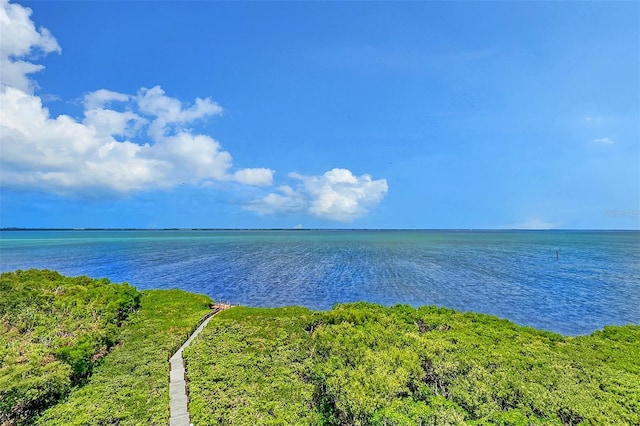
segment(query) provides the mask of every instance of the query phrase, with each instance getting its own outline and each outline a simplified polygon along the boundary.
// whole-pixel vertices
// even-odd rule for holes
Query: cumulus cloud
[[[47,54],[53,52],[61,53],[61,49],[56,40],[47,29],[42,27],[37,30],[30,18],[32,10],[16,4],[9,4],[8,0],[0,0],[0,25],[2,29],[2,37],[0,37],[0,69],[2,82],[30,93],[34,86],[28,75],[45,68],[24,59],[28,57],[33,57],[36,53]]]
[[[45,191],[65,195],[126,194],[145,190],[167,188],[182,184],[207,185],[217,182],[231,182],[261,188],[273,186],[274,171],[268,168],[234,168],[232,155],[223,149],[220,143],[208,135],[195,133],[190,127],[197,121],[221,115],[224,109],[209,98],[197,98],[189,104],[166,94],[160,86],[140,89],[134,94],[101,89],[85,94],[83,117],[79,119],[66,115],[52,116],[40,97],[33,92],[38,87],[30,76],[44,67],[31,62],[38,54],[61,53],[61,47],[46,28],[37,28],[30,19],[31,9],[0,0],[0,22],[2,26],[0,41],[0,103],[2,110],[0,117],[0,185],[4,188]],[[388,187],[385,179],[374,180],[368,175],[355,176],[349,169],[334,168],[321,175],[314,176],[292,173],[287,178],[296,182],[264,193],[263,197],[250,202],[245,208],[261,214],[288,213],[304,213],[312,216],[339,221],[351,221],[364,215],[385,197]]]
[[[154,117],[149,127],[149,132],[153,137],[160,138],[179,125],[189,123],[210,116],[222,114],[223,110],[219,105],[208,98],[206,99],[197,98],[191,107],[184,107],[179,100],[166,96],[160,85],[150,89],[144,88],[140,89],[136,98],[136,102],[141,112]]]
[[[195,104],[185,109],[179,100],[166,96],[164,91],[158,86],[149,89],[143,88],[139,91],[137,98],[138,105],[141,111],[149,115],[156,116],[158,120],[161,120],[166,123],[186,123],[210,115],[217,115],[222,113],[222,108],[208,98],[206,99],[197,98]]]
[[[37,29],[30,19],[31,9],[0,0],[0,20],[3,30],[0,40],[0,103],[3,111],[0,120],[0,184],[6,188],[34,189],[66,194],[113,192],[126,193],[157,188],[165,188],[184,183],[195,184],[210,181],[234,181],[246,185],[267,186],[272,184],[273,171],[265,168],[233,170],[232,156],[215,140],[208,135],[195,134],[185,127],[195,121],[222,114],[222,108],[210,99],[197,98],[192,104],[185,104],[178,99],[167,96],[161,87],[142,88],[134,95],[102,89],[87,94],[84,98],[84,118],[80,121],[66,115],[52,117],[39,96],[33,94],[35,84],[28,76],[44,67],[24,60],[38,53],[62,52],[56,40],[45,28]]]
[[[248,205],[247,209],[263,214],[305,212],[316,217],[344,222],[349,222],[368,213],[369,209],[380,202],[385,196],[388,190],[386,179],[373,180],[369,175],[356,176],[348,169],[335,168],[317,176],[307,176],[296,173],[292,173],[288,176],[299,181],[295,189],[287,185],[280,186],[277,192],[272,192]]]

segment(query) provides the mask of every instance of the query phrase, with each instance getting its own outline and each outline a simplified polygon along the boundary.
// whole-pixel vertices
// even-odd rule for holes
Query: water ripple
[[[555,231],[551,232],[481,231],[296,231],[78,231],[74,232],[14,231],[0,233],[0,265],[2,271],[33,268],[55,269],[65,274],[109,278],[113,281],[126,281],[140,288],[178,288],[208,294],[217,299],[245,305],[270,307],[296,304],[317,309],[327,309],[336,303],[363,300],[389,305],[403,303],[416,306],[430,304],[497,315],[519,323],[568,334],[585,334],[608,324],[640,323],[640,232]]]

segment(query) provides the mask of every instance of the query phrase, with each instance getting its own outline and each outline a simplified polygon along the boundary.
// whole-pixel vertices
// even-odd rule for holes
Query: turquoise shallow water
[[[589,333],[608,324],[640,324],[640,232],[631,231],[61,231],[1,231],[0,236],[0,271],[45,267],[69,275],[107,277],[116,282],[126,281],[141,289],[160,288],[178,288],[211,295],[215,299],[244,305],[269,307],[295,304],[317,309],[327,309],[336,303],[363,300],[388,305],[404,303],[416,306],[430,304],[497,315],[521,324],[573,335]]]

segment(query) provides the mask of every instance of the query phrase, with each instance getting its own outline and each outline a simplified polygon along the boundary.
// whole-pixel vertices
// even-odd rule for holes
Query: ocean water
[[[435,305],[496,315],[518,323],[570,335],[587,334],[608,324],[640,324],[640,232],[632,231],[253,231],[185,231],[0,231],[0,271],[41,268],[57,270],[64,274],[108,278],[115,282],[127,282],[141,289],[177,288],[210,295],[216,300],[251,306],[269,307],[299,305],[315,309],[328,309],[336,303],[362,300],[383,304]]]

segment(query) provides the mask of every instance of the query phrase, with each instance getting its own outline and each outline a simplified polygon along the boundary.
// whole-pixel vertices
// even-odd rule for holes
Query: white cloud
[[[133,137],[147,121],[138,115],[130,111],[125,111],[121,112],[113,110],[103,109],[85,110],[85,118],[82,123],[87,126],[92,127],[96,132],[96,136],[106,137],[111,135],[116,136],[122,136]]]
[[[193,135],[185,131],[176,135],[164,138],[158,141],[151,149],[153,151],[152,155],[169,163],[171,167],[169,175],[174,184],[180,183],[178,181],[193,183],[202,179],[229,180],[228,172],[232,166],[232,157],[228,152],[222,151],[219,143],[207,135]]]
[[[101,89],[85,95],[84,102],[86,110],[103,109],[107,105],[114,101],[121,102],[128,102],[131,96],[124,94],[104,89]]]
[[[31,9],[0,0],[0,22],[3,26],[0,41],[0,103],[2,110],[0,117],[0,185],[4,188],[45,191],[65,195],[86,195],[99,196],[106,193],[124,194],[153,189],[168,188],[184,183],[206,185],[218,182],[231,182],[257,187],[273,186],[274,171],[267,168],[234,169],[232,155],[223,149],[219,142],[209,136],[195,133],[189,128],[195,121],[222,114],[224,110],[209,98],[197,98],[190,105],[168,96],[160,86],[142,88],[134,95],[103,89],[87,93],[84,98],[84,116],[80,121],[67,115],[52,116],[39,97],[32,92],[37,85],[28,76],[44,67],[27,61],[37,53],[62,52],[56,40],[45,28],[37,29],[30,19]],[[288,178],[298,180],[294,186],[282,185],[262,198],[251,202],[246,208],[262,215],[285,212],[300,213],[338,221],[350,221],[362,216],[385,197],[388,187],[385,179],[374,180],[368,175],[355,176],[350,170],[335,168],[317,177],[291,173]]]
[[[64,114],[54,119],[50,118],[47,109],[43,108],[39,98],[12,87],[3,87],[0,96],[3,107],[3,113],[0,119],[1,139],[1,155],[0,184],[4,187],[46,190],[62,193],[70,193],[83,188],[90,190],[105,188],[119,192],[131,192],[162,181],[162,161],[146,154],[150,149],[149,145],[140,145],[129,142],[118,142],[108,135],[102,135],[94,126],[81,123]]]
[[[595,144],[596,143],[608,145],[614,143],[613,139],[612,139],[608,137],[604,137],[602,138],[598,138],[594,139]]]
[[[260,214],[272,214],[285,212],[290,213],[301,212],[307,209],[308,201],[305,195],[301,192],[299,192],[286,185],[283,185],[278,188],[279,193],[270,193],[260,199],[254,200],[245,208],[248,210],[254,211]]]
[[[382,200],[388,191],[386,179],[374,180],[367,174],[356,178],[349,170],[335,168],[320,176],[303,177],[302,179],[306,193],[311,196],[309,211],[312,215],[339,221],[349,221],[368,213],[368,207],[376,204]]]
[[[170,129],[172,125],[176,125],[185,124],[209,116],[222,114],[223,110],[219,105],[208,98],[206,99],[197,98],[193,106],[184,107],[179,100],[166,96],[160,86],[156,86],[150,89],[144,88],[139,90],[136,98],[138,107],[142,113],[155,117],[149,128],[149,132],[153,137],[160,138],[164,136]]]
[[[222,113],[222,108],[217,104],[208,98],[206,99],[197,98],[194,105],[185,109],[179,100],[166,96],[160,86],[156,86],[150,89],[143,88],[138,92],[137,101],[140,110],[144,113],[155,116],[160,120],[167,124],[174,123],[186,123],[211,115],[218,115]]]
[[[34,24],[30,19],[31,9],[15,4],[9,4],[7,0],[0,0],[0,25],[2,32],[0,39],[0,77],[3,84],[7,84],[27,92],[33,90],[33,85],[27,76],[44,68],[43,66],[34,64],[22,59],[29,57],[38,52],[45,54],[53,52],[62,52],[55,38],[44,28],[36,29]]]
[[[534,230],[544,230],[555,229],[560,225],[558,223],[550,222],[537,218],[532,218],[520,223],[507,225],[500,228],[505,229],[511,229]]]
[[[223,149],[217,141],[207,135],[195,134],[177,127],[174,134],[154,133],[151,125],[158,117],[140,115],[135,97],[128,97],[125,110],[102,108],[86,110],[82,123],[64,114],[53,119],[38,97],[9,86],[3,86],[0,96],[3,107],[3,114],[0,123],[2,133],[0,183],[5,187],[46,190],[64,194],[103,191],[126,193],[155,188],[165,188],[184,183],[195,184],[202,181],[236,181],[245,185],[268,186],[272,184],[273,171],[264,168],[233,170],[232,155]],[[96,94],[88,94],[86,104],[95,107],[100,107],[106,91]],[[142,139],[144,143],[132,142],[135,137]],[[117,140],[116,136],[127,137],[124,141]],[[124,97],[118,97],[118,101],[123,102]]]
[[[273,175],[274,171],[270,169],[264,168],[255,168],[251,169],[246,169],[240,170],[234,173],[234,180],[240,183],[249,185],[258,186],[271,186],[273,183]]]
[[[307,176],[291,172],[290,177],[302,182],[294,189],[287,185],[279,187],[277,193],[272,192],[260,199],[254,201],[246,208],[262,214],[304,212],[316,217],[345,222],[351,221],[368,213],[369,209],[380,202],[385,196],[388,190],[386,179],[373,180],[368,174],[357,177],[348,169],[335,168],[319,176]]]
[[[323,175],[324,180],[331,185],[340,184],[357,184],[358,180],[349,170],[345,169],[334,168]]]
[[[193,104],[187,106],[177,99],[167,96],[160,86],[140,89],[135,96],[102,89],[86,94],[84,101],[84,119],[80,121],[65,115],[52,117],[40,98],[30,91],[35,85],[27,75],[43,67],[22,60],[38,51],[44,54],[61,51],[55,39],[44,27],[37,30],[30,19],[31,9],[0,0],[0,18],[3,30],[0,39],[1,80],[0,101],[2,112],[0,119],[0,184],[7,188],[33,189],[65,194],[91,193],[96,195],[104,192],[127,193],[149,189],[170,187],[183,183],[195,183],[211,181],[235,181],[246,185],[267,186],[272,184],[273,171],[265,168],[233,170],[232,157],[217,141],[206,135],[196,134],[184,127],[200,119],[221,114],[223,108],[209,99],[197,98]]]

